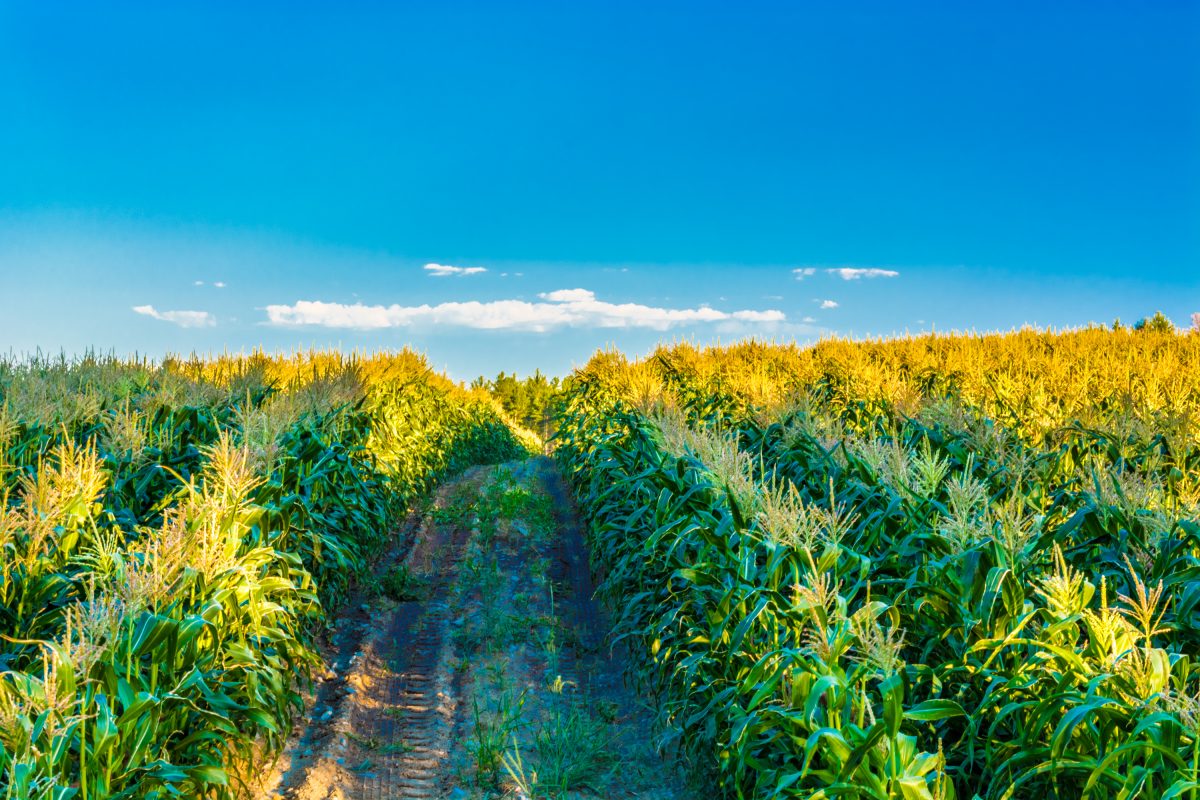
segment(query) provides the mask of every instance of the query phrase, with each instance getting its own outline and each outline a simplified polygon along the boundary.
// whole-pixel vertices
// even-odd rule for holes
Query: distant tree
[[[472,381],[471,388],[486,390],[499,402],[509,416],[522,425],[538,433],[545,439],[552,433],[552,421],[553,405],[560,395],[563,387],[559,378],[547,378],[536,369],[534,374],[524,378],[501,371],[495,378],[490,380],[481,376]]]
[[[1125,329],[1125,327],[1122,323],[1119,317],[1115,318],[1112,324],[1112,331],[1121,331]]]
[[[1139,320],[1134,326],[1134,331],[1145,331],[1155,333],[1174,333],[1176,329],[1172,321],[1160,311],[1156,311],[1152,317]]]

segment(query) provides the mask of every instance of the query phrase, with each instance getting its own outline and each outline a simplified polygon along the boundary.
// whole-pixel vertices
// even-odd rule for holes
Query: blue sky
[[[121,353],[324,346],[375,348],[412,344],[458,379],[501,370],[565,372],[605,344],[641,353],[661,339],[728,340],[749,335],[806,341],[827,334],[882,335],[930,329],[1006,329],[1024,324],[1067,326],[1165,312],[1183,326],[1200,299],[1200,3],[340,3],[41,3],[0,1],[0,349],[16,353],[94,347]]]

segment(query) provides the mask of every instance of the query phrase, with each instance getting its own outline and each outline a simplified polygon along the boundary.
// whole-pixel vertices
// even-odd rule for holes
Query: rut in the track
[[[441,779],[449,756],[449,738],[456,712],[455,692],[448,674],[452,655],[449,637],[449,612],[444,601],[428,601],[393,614],[383,639],[384,651],[373,658],[362,702],[357,704],[352,727],[359,732],[357,742],[366,753],[364,761],[356,767],[361,784],[354,796],[366,800],[384,800],[388,798],[436,798],[442,795]]]
[[[471,534],[461,513],[439,520],[438,516],[475,495],[487,471],[477,467],[440,488],[425,515],[411,521],[405,534],[410,540],[401,560],[406,570],[422,582],[421,599],[355,605],[339,626],[332,650],[341,651],[340,670],[336,653],[328,656],[334,663],[333,678],[322,683],[317,700],[282,759],[283,766],[258,796],[291,798],[295,800],[383,800],[387,798],[435,798],[442,797],[457,706],[456,675],[451,668],[450,613],[446,598],[458,572],[463,546]]]
[[[558,534],[555,546],[558,568],[555,576],[559,583],[566,588],[566,605],[560,611],[566,624],[574,629],[578,638],[574,645],[567,650],[562,666],[564,679],[573,681],[584,690],[589,690],[596,677],[596,660],[600,658],[607,629],[603,623],[600,607],[594,596],[594,588],[585,544],[579,521],[567,487],[558,473],[548,461],[540,465],[538,477],[553,503]]]

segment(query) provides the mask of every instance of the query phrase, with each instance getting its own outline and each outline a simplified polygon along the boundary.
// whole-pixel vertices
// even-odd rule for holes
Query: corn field
[[[753,343],[703,351],[686,344],[662,348],[641,362],[603,351],[574,375],[560,409],[557,454],[590,525],[589,543],[602,594],[635,658],[634,679],[657,700],[666,733],[724,796],[936,800],[955,798],[1200,798],[1200,548],[1200,335],[1095,328],[1064,333],[1025,331],[1008,335],[924,337],[885,342],[825,341],[809,349]]]
[[[236,797],[241,771],[275,752],[285,739],[305,681],[319,661],[314,644],[328,612],[345,599],[350,584],[389,543],[403,512],[442,477],[469,464],[510,458],[527,448],[493,402],[437,376],[413,353],[357,357],[317,352],[284,357],[256,356],[146,363],[97,357],[0,363],[0,774],[0,796],[6,799]]]

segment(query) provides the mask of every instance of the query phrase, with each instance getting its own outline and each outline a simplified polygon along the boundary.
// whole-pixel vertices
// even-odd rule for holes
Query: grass
[[[428,595],[429,587],[427,579],[412,573],[406,565],[402,563],[390,565],[380,579],[379,592],[387,598],[398,602],[424,599]]]
[[[538,724],[532,735],[531,751],[533,768],[537,776],[537,789],[540,796],[558,797],[573,789],[599,790],[602,778],[615,761],[614,749],[609,725],[578,701],[568,699],[562,702],[552,703],[550,712]]]
[[[482,787],[494,787],[498,785],[505,751],[510,741],[523,725],[522,714],[527,698],[525,691],[517,694],[506,688],[496,691],[494,686],[488,696],[491,702],[481,705],[478,693],[472,697],[471,735],[469,747],[474,760],[474,772],[476,784]]]

